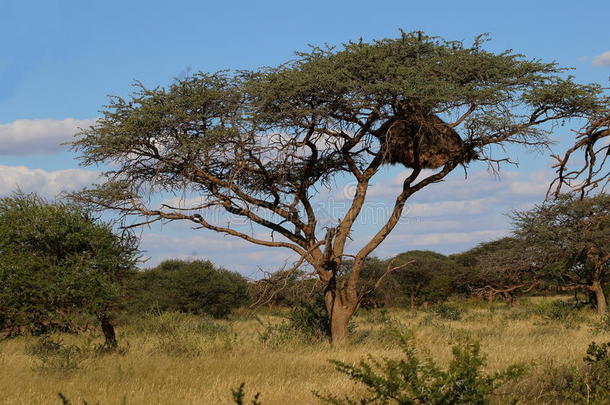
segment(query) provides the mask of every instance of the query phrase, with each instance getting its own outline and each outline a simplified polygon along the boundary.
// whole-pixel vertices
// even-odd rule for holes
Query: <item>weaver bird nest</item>
[[[378,129],[374,134],[380,141],[384,164],[402,164],[407,167],[414,168],[436,169],[452,161],[462,164],[478,159],[478,155],[471,146],[464,142],[456,131],[448,124],[441,119],[430,110],[423,107],[410,105]]]

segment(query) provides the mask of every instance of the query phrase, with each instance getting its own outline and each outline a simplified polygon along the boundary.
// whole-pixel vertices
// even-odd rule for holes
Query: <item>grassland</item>
[[[0,341],[0,404],[60,404],[57,393],[61,392],[76,405],[85,400],[90,404],[231,404],[231,389],[244,382],[249,396],[259,390],[263,404],[319,404],[312,391],[356,395],[361,388],[335,370],[329,359],[353,363],[367,356],[400,357],[401,353],[398,335],[412,335],[413,343],[422,357],[430,356],[441,364],[447,364],[451,357],[451,346],[466,340],[477,340],[487,357],[486,371],[493,372],[516,362],[529,365],[529,374],[517,382],[502,388],[493,402],[508,403],[515,399],[522,403],[561,403],[557,391],[570,367],[580,367],[589,342],[610,342],[610,329],[603,319],[589,310],[574,311],[566,305],[553,304],[558,298],[535,298],[522,301],[513,308],[500,304],[491,305],[476,302],[453,304],[431,311],[362,311],[356,316],[352,342],[348,345],[332,349],[326,342],[314,342],[281,326],[284,321],[281,310],[255,314],[241,313],[226,321],[216,321],[178,314],[152,315],[131,320],[119,329],[120,349],[117,353],[103,354],[97,349],[102,337],[93,334],[50,336],[54,342],[62,341],[62,348],[72,348],[59,355],[48,355],[37,337],[22,337]]]

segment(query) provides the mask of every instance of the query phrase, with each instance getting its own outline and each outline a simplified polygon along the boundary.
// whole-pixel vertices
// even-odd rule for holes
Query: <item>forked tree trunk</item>
[[[602,284],[599,280],[595,280],[589,288],[595,295],[596,305],[598,313],[602,314],[606,313],[607,309],[607,304]]]

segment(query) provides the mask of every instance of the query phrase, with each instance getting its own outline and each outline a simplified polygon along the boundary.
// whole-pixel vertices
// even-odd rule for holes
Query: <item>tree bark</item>
[[[606,313],[607,309],[607,304],[603,288],[599,280],[595,280],[590,287],[590,289],[595,295],[596,305],[598,313],[602,314]]]
[[[415,295],[411,295],[410,298],[410,310],[413,311],[416,309],[416,304]]]
[[[333,346],[347,343],[349,331],[349,323],[352,316],[355,311],[356,303],[347,303],[341,297],[340,291],[327,290],[325,293],[325,303],[327,312],[329,317],[330,329],[330,341]]]
[[[107,315],[104,314],[99,316],[100,323],[105,340],[105,346],[109,348],[115,348],[118,343],[116,338],[116,334],[114,328]]]

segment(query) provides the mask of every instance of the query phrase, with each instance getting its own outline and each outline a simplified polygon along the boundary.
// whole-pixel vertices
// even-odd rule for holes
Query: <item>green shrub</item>
[[[559,322],[568,328],[572,328],[576,327],[585,320],[580,311],[572,304],[566,301],[553,301],[549,303],[539,303],[533,306],[532,312],[537,315],[548,321]]]
[[[443,302],[435,305],[431,309],[433,313],[434,313],[442,319],[448,320],[452,320],[456,321],[461,319],[464,313],[466,312],[464,308],[461,307],[456,304],[452,303]]]
[[[398,320],[388,316],[386,311],[382,316],[380,322],[381,326],[376,337],[376,342],[382,345],[391,346],[403,345],[413,337],[413,332],[408,327]]]
[[[293,341],[316,343],[326,340],[330,335],[330,323],[324,305],[322,296],[311,301],[302,302],[290,311],[285,321],[279,324],[265,324],[257,318],[264,328],[259,334],[259,338],[263,343],[275,346],[280,346]],[[354,331],[354,325],[352,321],[349,328],[350,333]]]
[[[34,194],[16,193],[9,197],[0,198],[0,331],[13,335],[27,331],[35,335],[44,335],[55,331],[70,332],[81,331],[85,323],[92,318],[108,320],[109,315],[118,304],[123,294],[123,281],[133,272],[137,259],[136,239],[115,234],[112,223],[104,223],[79,206],[59,202],[51,203]]]
[[[86,357],[84,351],[79,347],[75,345],[65,345],[61,340],[55,341],[46,336],[27,348],[28,353],[36,358],[36,370],[43,372],[52,372],[62,374],[70,374],[79,369]]]
[[[304,344],[307,340],[306,336],[300,331],[287,322],[285,321],[278,324],[266,324],[259,320],[264,329],[258,331],[258,337],[261,343],[273,347],[282,347],[292,343]]]
[[[591,325],[593,333],[597,334],[610,332],[610,313],[606,312],[605,314],[601,315],[601,317]]]
[[[564,390],[565,399],[575,403],[579,403],[595,405],[607,405],[610,397],[610,343],[597,344],[593,341],[587,349],[584,368],[580,370],[574,368],[569,376],[568,376]]]
[[[198,260],[194,261],[166,260],[154,268],[137,273],[130,281],[129,286],[130,297],[126,303],[126,309],[132,312],[138,313],[155,311],[160,312],[181,312],[199,315],[207,315],[217,318],[226,318],[235,309],[246,303],[249,299],[247,291],[247,280],[239,274],[216,266],[211,262]]]
[[[330,336],[330,322],[323,302],[323,298],[320,296],[310,302],[304,302],[292,309],[288,316],[288,320],[290,327],[301,333],[313,342],[318,342],[323,340]]]
[[[474,343],[453,347],[453,358],[446,370],[442,369],[430,359],[422,361],[416,355],[415,348],[405,343],[404,350],[405,358],[397,360],[391,359],[380,360],[369,357],[368,361],[360,361],[359,365],[354,366],[338,361],[332,361],[338,371],[349,376],[353,380],[365,385],[367,392],[364,398],[356,399],[347,397],[341,398],[331,395],[316,394],[323,402],[336,405],[377,404],[425,404],[429,405],[442,404],[487,404],[496,390],[506,382],[518,379],[525,373],[525,366],[514,365],[501,372],[488,375],[481,373],[485,360],[480,351],[479,345]]]

